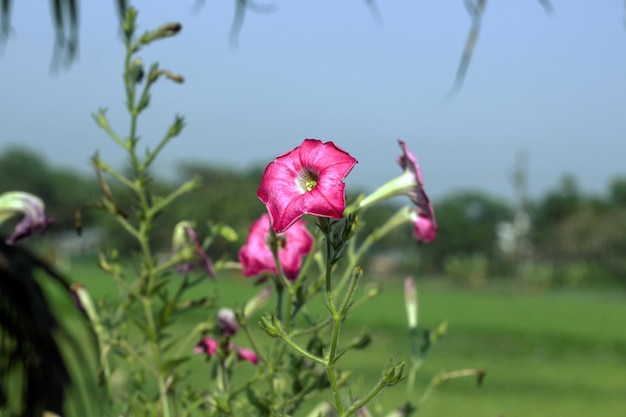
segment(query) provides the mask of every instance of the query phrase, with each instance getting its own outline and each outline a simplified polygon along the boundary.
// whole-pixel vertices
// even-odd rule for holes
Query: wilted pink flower
[[[415,239],[419,240],[425,243],[429,243],[435,240],[436,236],[437,224],[434,218],[429,217],[419,212],[414,210],[411,215],[411,217],[414,227],[414,235]]]
[[[270,222],[268,214],[264,214],[251,226],[249,235],[246,244],[239,250],[239,258],[242,265],[244,276],[254,276],[264,272],[277,273],[274,257],[268,243],[270,237]],[[313,244],[313,237],[306,227],[306,223],[300,220],[295,222],[288,230],[276,236],[279,242],[278,257],[285,276],[291,280],[296,279],[301,268],[302,258],[310,252]]]
[[[416,206],[418,210],[418,215],[419,219],[414,222],[415,226],[415,234],[417,239],[427,243],[435,240],[437,225],[432,206],[424,190],[424,183],[419,165],[416,158],[408,149],[404,141],[398,140],[404,154],[398,157],[398,162],[405,172],[410,172],[415,179],[415,186],[409,192],[409,196]]]
[[[214,355],[217,351],[218,346],[218,342],[214,339],[209,337],[204,337],[196,346],[194,349],[194,353],[201,354],[205,354],[209,356]]]
[[[257,195],[266,206],[270,217],[271,226],[276,233],[281,233],[286,230],[305,214],[338,219],[342,217],[345,209],[345,186],[344,179],[356,164],[357,160],[331,142],[324,143],[316,139],[305,139],[303,143],[289,152],[278,157],[266,167]]]
[[[53,219],[45,215],[44,208],[45,210],[44,202],[38,197],[29,193],[17,191],[13,191],[0,194],[0,223],[18,213],[23,214],[23,218],[15,227],[11,236],[6,240],[6,244],[13,245],[17,240],[31,235],[39,230],[43,232],[48,226],[54,222]]]
[[[204,354],[210,357],[216,354],[218,349],[219,344],[217,340],[209,337],[204,337],[196,346],[194,349],[194,353],[199,354]],[[237,347],[237,346],[233,344],[229,344],[228,349],[235,350],[238,360],[245,360],[255,365],[258,364],[258,355],[253,351],[249,349]]]
[[[399,195],[408,195],[415,206],[415,211],[412,219],[415,229],[415,238],[426,243],[432,242],[436,238],[437,223],[435,217],[433,208],[424,190],[424,183],[422,177],[421,171],[416,158],[409,150],[404,141],[398,140],[400,146],[404,153],[397,158],[399,164],[404,171],[401,175],[389,181],[359,203],[362,209],[375,203]]]
[[[236,348],[238,360],[245,360],[255,365],[258,364],[258,358],[257,354],[253,351],[249,349],[243,348]]]
[[[202,247],[195,232],[192,227],[191,223],[187,221],[181,221],[175,226],[172,241],[172,247],[174,252],[182,250],[187,244],[192,243],[196,252],[198,262],[207,275],[213,279],[215,278],[215,272],[213,264],[211,260]],[[185,262],[176,266],[176,270],[181,273],[189,273],[195,269],[195,264],[190,262]]]

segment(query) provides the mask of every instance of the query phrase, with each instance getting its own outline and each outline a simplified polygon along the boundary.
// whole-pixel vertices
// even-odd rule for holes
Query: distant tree
[[[498,223],[511,218],[512,210],[507,203],[500,199],[479,191],[460,191],[438,200],[433,203],[439,227],[435,242],[422,248],[424,259],[431,263],[433,267],[441,272],[446,258],[452,255],[463,256],[481,255],[490,259],[494,253],[496,245],[496,227]]]
[[[93,193],[97,192],[95,178],[86,178],[78,173],[68,169],[51,166],[46,159],[34,150],[22,147],[10,147],[0,154],[0,191],[6,191],[17,190],[29,192],[38,196],[45,201],[48,213],[55,219],[55,226],[52,230],[72,229],[74,225],[74,213],[77,208],[90,198]]]
[[[578,211],[581,207],[584,200],[576,180],[574,176],[568,174],[562,177],[558,186],[555,190],[549,191],[535,206],[533,213],[533,240],[540,244],[545,241],[550,239],[553,233],[553,228]]]
[[[626,176],[620,176],[612,180],[609,185],[609,189],[610,203],[616,206],[626,208]]]

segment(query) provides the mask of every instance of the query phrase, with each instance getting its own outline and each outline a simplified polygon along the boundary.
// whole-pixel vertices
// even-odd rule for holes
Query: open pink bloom
[[[356,164],[357,160],[331,142],[325,142],[315,139],[305,139],[303,143],[289,152],[278,157],[266,167],[257,195],[266,206],[270,217],[271,226],[277,234],[286,230],[305,214],[338,219],[342,217],[345,209],[345,186],[344,179]]]
[[[268,243],[270,237],[270,222],[268,214],[264,214],[251,226],[249,235],[246,244],[239,250],[239,258],[242,265],[244,276],[254,276],[264,272],[277,273],[274,257]],[[306,227],[306,223],[301,220],[296,222],[282,234],[277,235],[279,242],[278,257],[285,276],[291,280],[296,279],[300,270],[303,257],[311,251],[313,243],[313,237]]]
[[[6,239],[6,244],[13,245],[18,240],[31,235],[38,231],[43,231],[55,221],[44,213],[45,208],[44,203],[39,197],[29,193],[18,191],[13,191],[0,194],[0,223],[16,214],[23,214],[21,221],[15,227],[11,236]]]

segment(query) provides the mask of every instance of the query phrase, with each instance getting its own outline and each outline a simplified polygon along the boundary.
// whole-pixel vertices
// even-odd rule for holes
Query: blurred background
[[[155,194],[164,193],[193,174],[201,174],[205,186],[161,216],[154,243],[169,251],[172,227],[179,219],[194,219],[199,226],[215,220],[233,226],[241,236],[237,244],[219,243],[211,247],[211,257],[234,259],[252,221],[266,209],[254,196],[265,164],[309,138],[332,140],[360,161],[347,179],[349,198],[370,191],[401,172],[394,159],[401,153],[395,139],[403,139],[418,158],[440,227],[434,244],[418,246],[408,229],[381,240],[365,268],[369,279],[388,283],[390,295],[381,298],[379,312],[362,317],[363,325],[373,327],[385,353],[407,350],[393,342],[406,328],[399,298],[401,278],[414,274],[419,281],[424,325],[450,320],[450,335],[434,354],[424,377],[442,367],[479,366],[489,370],[485,386],[478,390],[461,382],[450,383],[427,407],[433,415],[487,415],[620,416],[626,393],[626,340],[622,320],[626,313],[626,187],[624,101],[626,94],[623,2],[554,1],[490,2],[480,20],[480,33],[464,79],[456,77],[473,21],[462,2],[323,1],[262,3],[259,10],[247,10],[242,25],[234,32],[235,2],[133,2],[139,10],[139,28],[148,29],[169,21],[182,22],[182,34],[145,50],[144,60],[185,76],[185,84],[160,83],[139,129],[144,147],[154,146],[177,113],[184,116],[188,127],[168,148],[152,173]],[[25,190],[41,196],[57,223],[35,247],[70,275],[91,283],[95,294],[110,294],[95,268],[96,252],[116,247],[132,252],[132,244],[120,239],[116,224],[93,211],[84,212],[84,234],[79,239],[74,230],[75,210],[99,198],[99,187],[88,161],[94,153],[123,170],[123,153],[97,128],[90,114],[106,107],[113,126],[123,133],[127,122],[121,78],[123,54],[115,4],[111,2],[80,2],[78,55],[71,61],[55,45],[55,29],[49,7],[13,2],[9,35],[1,46],[0,71],[0,190]],[[399,199],[371,210],[362,225],[365,233],[408,201]],[[122,190],[111,183],[122,205],[130,205]]]

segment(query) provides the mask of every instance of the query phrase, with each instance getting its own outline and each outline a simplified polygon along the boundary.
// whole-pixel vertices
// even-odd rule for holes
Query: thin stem
[[[330,236],[326,234],[325,239],[326,243],[325,247],[326,251],[325,255],[326,263],[325,274],[326,296],[328,307],[330,312],[333,325],[329,351],[325,365],[327,373],[332,390],[338,412],[342,415],[344,411],[344,407],[339,390],[334,368],[336,357],[336,351],[339,337],[339,333],[341,322],[341,317],[337,312],[332,295],[332,266],[330,261],[333,253],[330,241]]]
[[[103,171],[109,174],[118,181],[126,186],[131,189],[135,190],[135,184],[127,178],[112,168],[105,162],[99,159],[98,159],[97,163],[99,168]]]
[[[284,334],[279,337],[283,342],[298,352],[302,355],[312,360],[325,366],[328,366],[328,361],[317,356],[312,354],[301,347],[296,343],[287,335]]]
[[[385,387],[385,384],[381,379],[374,388],[362,399],[354,402],[345,412],[340,414],[343,417],[348,416],[352,414],[367,404],[371,400]]]

